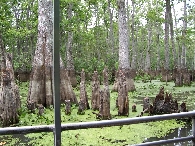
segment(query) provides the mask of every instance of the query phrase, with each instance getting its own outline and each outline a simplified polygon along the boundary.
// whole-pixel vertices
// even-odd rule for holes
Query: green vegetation
[[[60,29],[60,54],[65,64],[67,60],[66,56],[68,32],[71,30],[73,34],[72,47],[72,53],[74,60],[75,71],[80,72],[83,67],[86,72],[91,74],[96,68],[101,73],[105,64],[110,71],[118,68],[118,14],[117,1],[110,0],[110,4],[106,1],[98,0],[94,1],[68,0],[61,0],[60,7],[61,14]],[[165,11],[166,1],[157,0],[153,1],[149,0],[141,1],[135,0],[133,5],[130,1],[129,3],[127,16],[128,20],[129,38],[130,59],[136,50],[136,58],[137,70],[144,69],[144,68],[147,51],[147,47],[150,46],[150,51],[151,69],[153,70],[163,66],[166,55],[165,54],[165,45],[164,40],[165,34],[164,29],[165,17],[164,19]],[[14,70],[30,70],[34,52],[36,48],[38,29],[37,30],[38,20],[38,0],[32,1],[33,0],[17,1],[1,0],[0,5],[2,6],[0,10],[1,16],[0,28],[3,41],[6,47],[6,51],[13,54]],[[187,49],[185,59],[186,57],[186,66],[190,69],[194,69],[193,63],[194,61],[194,27],[195,3],[188,1],[187,4],[187,19],[183,14],[183,0],[171,2],[171,8],[175,10],[175,15],[172,10],[172,14],[174,29],[175,55],[179,57],[179,47],[184,43]],[[183,29],[180,25],[184,19],[188,23],[185,36],[182,35]],[[70,20],[68,17],[67,9],[70,3],[73,3],[72,14],[74,14]],[[173,52],[169,50],[170,56],[170,70],[173,69]],[[150,44],[148,44],[148,32],[151,27],[151,35],[152,33]],[[136,44],[134,44],[135,49],[131,47],[132,40],[136,38]],[[132,13],[134,13],[134,24],[132,24]],[[131,30],[133,25],[135,30]],[[113,11],[110,14],[109,9]],[[113,16],[113,20],[109,18]],[[152,7],[149,8],[151,3]]]
[[[186,125],[183,123],[177,123],[175,120],[165,121],[145,123],[122,126],[88,129],[64,131],[62,131],[62,145],[98,145],[119,145],[134,144],[144,142],[145,138],[156,137],[162,137],[169,133],[174,129],[179,127],[183,127]],[[192,106],[195,101],[192,97],[193,97],[195,83],[190,87],[174,87],[174,82],[169,82],[167,87],[165,82],[161,82],[158,80],[152,80],[152,83],[148,82],[144,83],[138,79],[135,83],[136,87],[136,91],[132,92],[129,92],[130,106],[135,103],[137,106],[137,112],[132,113],[130,107],[130,113],[129,117],[134,117],[140,114],[142,110],[142,101],[145,96],[148,96],[151,100],[159,91],[159,87],[164,86],[166,91],[171,92],[174,98],[178,99],[179,103],[183,101],[187,102],[188,109],[192,110]],[[43,116],[37,116],[37,111],[33,114],[28,112],[26,106],[26,99],[28,91],[28,82],[19,84],[22,103],[22,108],[20,112],[20,121],[18,126],[37,125],[54,124],[54,117],[53,108],[45,109],[45,112]],[[0,137],[1,141],[5,141],[7,145],[23,145],[22,142],[34,145],[53,145],[53,133],[34,133],[32,134],[28,134],[24,136],[14,136]],[[91,110],[87,110],[84,115],[77,115],[77,107],[75,106],[72,107],[72,115],[66,116],[64,110],[64,104],[61,107],[61,115],[62,123],[82,122],[87,121],[92,121],[96,120],[96,116],[92,112]],[[113,119],[120,118],[127,118],[125,117],[117,117],[117,110],[115,107],[115,101],[117,97],[117,93],[112,91],[111,96],[111,112]],[[80,93],[79,88],[75,88],[74,90],[78,99]],[[89,98],[91,94],[91,87],[88,83],[87,88]],[[147,114],[143,115],[147,117]],[[110,85],[110,90],[112,87]]]

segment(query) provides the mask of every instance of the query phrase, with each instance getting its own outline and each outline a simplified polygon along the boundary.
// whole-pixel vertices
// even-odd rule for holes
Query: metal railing
[[[188,141],[192,141],[193,145],[195,145],[195,111],[181,113],[162,115],[144,117],[128,118],[123,119],[107,120],[100,121],[84,122],[75,123],[61,124],[60,103],[60,96],[59,85],[60,81],[59,68],[60,68],[59,61],[60,60],[59,53],[59,0],[54,0],[54,11],[53,9],[54,15],[54,31],[54,35],[53,42],[54,40],[53,50],[53,80],[54,106],[54,114],[55,116],[54,125],[48,125],[30,126],[16,127],[12,127],[0,128],[0,135],[21,134],[33,133],[44,132],[53,132],[54,134],[54,145],[56,146],[60,146],[61,144],[61,132],[67,130],[73,130],[82,129],[95,128],[125,125],[143,123],[153,121],[157,121],[174,119],[187,118],[191,117],[192,119],[192,136],[190,136],[179,138],[150,142],[139,144],[136,145],[138,146],[142,146],[149,145],[147,146],[155,145],[159,145],[176,142]]]
[[[190,136],[183,137],[179,138],[164,140],[149,142],[138,144],[134,144],[137,146],[144,146],[159,145],[171,143],[188,141],[192,141],[192,144],[195,145],[195,111],[189,111],[191,112],[186,112],[169,114],[161,115],[149,116],[130,118],[119,119],[107,120],[97,121],[87,122],[69,123],[65,124],[61,124],[61,131],[72,130],[85,129],[92,128],[96,128],[107,127],[125,125],[134,124],[158,121],[175,119],[190,118],[192,118],[192,135]],[[0,135],[17,134],[37,133],[40,132],[54,132],[55,126],[56,125],[41,125],[39,126],[32,126],[14,127],[0,128]]]

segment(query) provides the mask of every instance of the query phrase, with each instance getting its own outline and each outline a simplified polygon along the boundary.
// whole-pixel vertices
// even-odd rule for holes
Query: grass
[[[162,137],[172,132],[173,129],[180,127],[184,127],[184,123],[178,123],[174,120],[170,120],[168,121],[154,122],[137,124],[122,126],[99,128],[77,130],[63,131],[62,134],[62,146],[70,145],[77,145],[90,146],[105,145],[107,146],[112,145],[116,146],[121,145],[134,144],[143,142],[146,138],[155,137]],[[179,103],[183,101],[187,102],[187,107],[191,110],[195,109],[194,108],[195,99],[193,98],[195,90],[195,84],[193,83],[191,87],[174,87],[174,82],[168,82],[168,86],[167,84],[158,80],[154,80],[150,83],[151,82],[144,83],[139,80],[135,81],[136,91],[132,92],[129,92],[130,106],[136,103],[137,105],[137,112],[132,113],[130,107],[130,113],[129,117],[134,117],[140,114],[142,110],[142,101],[144,97],[148,96],[152,100],[158,93],[161,86],[165,86],[165,91],[171,92],[174,98],[178,99]],[[54,124],[54,113],[53,109],[45,109],[44,115],[40,117],[36,114],[28,113],[26,106],[26,100],[28,92],[28,87],[29,83],[28,82],[24,83],[20,83],[19,85],[22,104],[20,119],[18,126]],[[52,146],[54,142],[53,133],[35,133],[25,135],[25,137],[21,135],[15,136],[0,137],[0,141],[6,142],[6,145],[28,145],[24,143],[28,143],[30,145],[43,145]],[[79,107],[73,106],[72,109],[72,114],[68,116],[65,113],[64,108],[64,104],[61,107],[61,117],[62,123],[68,123],[90,121],[95,121],[96,117],[91,110],[87,110],[84,115],[77,115],[77,108]],[[110,112],[114,119],[125,118],[116,116],[118,112],[115,106],[115,101],[117,97],[117,92],[112,92],[110,97],[111,101]],[[91,85],[86,85],[89,99],[90,104],[91,89]],[[80,92],[78,88],[74,88],[75,93],[78,99]],[[110,90],[112,87],[110,85]]]

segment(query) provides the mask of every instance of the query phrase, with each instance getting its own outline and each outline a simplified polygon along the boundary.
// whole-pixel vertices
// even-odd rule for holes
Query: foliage
[[[31,70],[31,66],[30,61],[31,63],[31,58],[27,57],[27,53],[21,53],[21,54],[15,57],[13,61],[14,66],[14,70],[17,71],[30,71]]]
[[[145,73],[144,75],[139,75],[135,77],[135,80],[143,80],[141,81],[146,82],[150,80],[150,75],[149,75]]]
[[[70,29],[73,33],[72,52],[74,60],[76,72],[80,72],[83,67],[87,73],[92,74],[95,68],[100,72],[105,64],[110,70],[118,67],[117,63],[118,59],[118,25],[117,18],[118,18],[116,1],[110,0],[111,4],[109,6],[104,0],[92,1],[79,1],[81,0],[72,1],[62,0],[60,4],[61,13],[60,30],[60,43],[62,60],[66,63],[66,53],[67,34]],[[2,15],[0,17],[0,28],[7,51],[13,54],[14,69],[25,68],[30,69],[32,64],[32,60],[36,45],[37,39],[38,11],[37,13],[38,5],[38,1],[28,0],[27,1],[15,0],[11,2],[7,0],[3,0],[0,2],[1,6],[0,11]],[[136,33],[134,34],[136,39],[135,48],[136,46],[137,67],[138,69],[143,68],[143,66],[146,55],[148,45],[147,35],[148,37],[148,28],[152,27],[152,40],[150,45],[151,61],[151,67],[154,71],[158,66],[157,54],[159,49],[160,61],[159,63],[162,67],[165,58],[164,45],[164,20],[165,2],[159,0],[149,1],[137,0],[134,1],[135,13],[134,19]],[[194,3],[191,2],[187,4],[188,12],[187,20],[189,25],[187,29],[185,38],[181,36],[182,27],[178,26],[174,28],[176,40],[176,56],[178,56],[179,47],[181,47],[181,42],[185,42],[188,49],[186,53],[187,65],[188,68],[193,68],[194,56],[194,26]],[[67,8],[69,3],[73,3],[73,17],[68,20],[67,13]],[[129,35],[129,42],[130,58],[132,58],[133,51],[131,46],[132,42],[132,35]],[[129,3],[129,23],[129,32],[131,29],[131,18],[132,5]],[[177,23],[184,19],[183,17],[179,17],[173,13],[172,16]],[[171,50],[170,55],[170,69],[173,69],[173,54]],[[111,25],[109,9],[111,10],[113,19],[112,26],[112,31],[111,29]],[[182,0],[177,5],[174,1],[171,6],[175,8],[178,5],[182,5]],[[113,39],[113,51],[110,47],[110,39]],[[146,21],[150,22],[151,26],[147,24]],[[113,38],[109,37],[112,33]]]

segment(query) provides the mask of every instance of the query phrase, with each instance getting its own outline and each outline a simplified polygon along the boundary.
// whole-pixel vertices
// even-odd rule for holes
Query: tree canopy
[[[66,63],[66,54],[68,39],[68,32],[72,31],[72,53],[74,65],[76,72],[80,72],[83,68],[87,73],[91,74],[95,70],[103,72],[104,66],[108,66],[109,70],[117,69],[119,64],[118,59],[119,34],[118,33],[118,10],[116,1],[112,0],[105,1],[101,0],[72,0],[74,1],[61,0],[60,7],[61,14],[60,29],[60,52],[65,65]],[[129,59],[135,61],[133,68],[141,71],[146,66],[151,69],[154,70],[164,66],[166,57],[165,50],[165,44],[164,40],[165,34],[164,30],[165,24],[166,1],[156,0],[133,0],[131,1],[125,1],[127,16],[128,29]],[[24,1],[20,0],[15,0],[11,1],[7,0],[1,0],[0,17],[0,29],[5,46],[7,52],[11,52],[13,55],[14,70],[30,70],[36,46],[38,30],[38,0],[28,0]],[[175,52],[171,50],[173,49],[171,45],[169,45],[169,68],[174,69],[174,56],[176,56],[177,64],[185,57],[185,67],[191,69],[195,69],[195,50],[194,41],[195,37],[194,33],[195,29],[195,3],[192,1],[186,1],[186,11],[184,15],[184,0],[172,0],[170,2],[173,24],[175,48]],[[68,7],[71,2],[72,4],[72,18],[68,17]],[[186,53],[182,53],[182,47],[185,43]],[[145,65],[148,61],[147,56],[150,60],[150,64]],[[172,41],[170,36],[168,41]],[[184,27],[183,22],[186,22]]]

